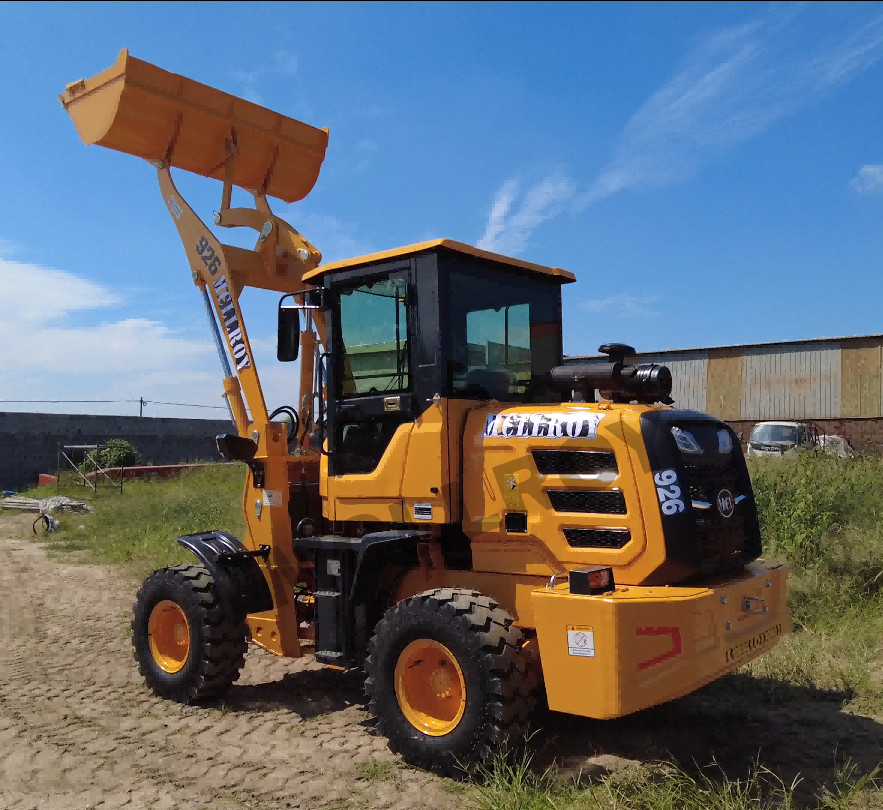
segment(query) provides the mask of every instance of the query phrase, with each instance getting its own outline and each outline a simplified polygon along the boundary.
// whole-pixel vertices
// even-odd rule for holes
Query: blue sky
[[[316,188],[302,203],[273,206],[332,260],[444,236],[574,272],[579,282],[564,288],[564,345],[569,354],[594,353],[601,342],[626,341],[642,351],[882,333],[883,320],[883,3],[114,3],[30,3],[2,3],[0,206],[0,335],[6,348],[0,382],[0,410],[136,414],[142,396],[149,416],[223,416],[225,411],[156,404],[162,401],[221,407],[220,367],[178,237],[160,198],[153,168],[137,158],[82,144],[56,97],[68,83],[109,67],[119,50],[330,131],[329,150]],[[247,297],[246,318],[271,407],[295,400],[296,371],[274,363],[275,296]],[[220,188],[210,181],[178,174],[179,188],[208,222],[220,202]],[[114,400],[107,403],[15,403],[11,400]],[[222,233],[222,240],[251,245],[254,239]]]

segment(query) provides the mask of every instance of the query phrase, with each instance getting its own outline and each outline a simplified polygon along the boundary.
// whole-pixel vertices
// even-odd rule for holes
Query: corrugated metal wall
[[[744,421],[855,418],[878,418],[883,416],[883,335],[858,338],[828,339],[816,341],[639,354],[629,361],[662,363],[669,367],[673,376],[673,397],[677,407],[696,409],[730,421]],[[593,362],[597,358],[580,358]]]
[[[651,360],[667,366],[671,371],[673,380],[672,397],[677,407],[705,411],[706,407],[706,384],[708,360],[708,353],[704,351],[660,354],[658,359]]]
[[[841,398],[841,378],[840,345],[836,344],[805,344],[796,346],[747,348],[744,357],[740,411],[738,419],[748,420],[836,418],[840,416]]]

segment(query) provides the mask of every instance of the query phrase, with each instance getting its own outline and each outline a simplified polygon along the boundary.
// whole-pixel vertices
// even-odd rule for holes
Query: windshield
[[[765,443],[787,443],[796,444],[797,440],[798,427],[791,425],[767,424],[759,424],[753,429],[750,440],[754,442]]]

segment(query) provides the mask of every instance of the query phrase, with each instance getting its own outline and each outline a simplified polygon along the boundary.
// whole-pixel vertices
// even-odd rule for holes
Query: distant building
[[[807,420],[817,424],[821,432],[844,436],[856,450],[883,451],[883,334],[859,337],[833,338],[639,353],[625,362],[654,362],[669,366],[673,377],[672,395],[676,406],[704,411],[727,422],[747,437],[754,422],[769,420]],[[607,363],[606,356],[593,355],[584,357],[568,357],[566,362]]]

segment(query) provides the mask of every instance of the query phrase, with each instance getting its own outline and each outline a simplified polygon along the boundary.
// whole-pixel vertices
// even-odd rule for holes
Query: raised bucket
[[[327,146],[329,133],[135,58],[124,48],[113,66],[91,78],[71,83],[60,96],[84,144],[96,144],[151,160],[168,159],[172,166],[216,179],[224,180],[228,141],[234,145],[233,183],[247,190],[263,190],[266,194],[292,203],[305,197],[315,185]]]

